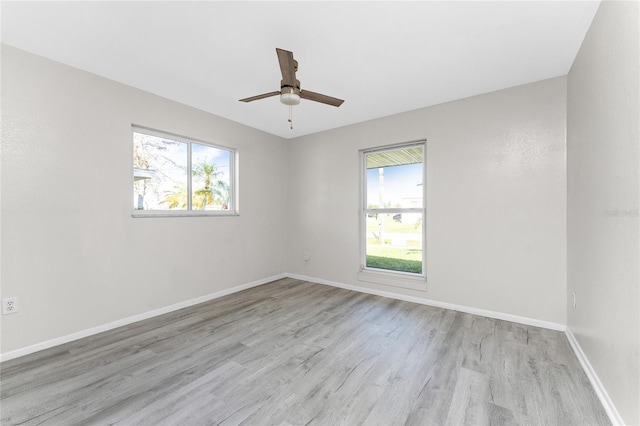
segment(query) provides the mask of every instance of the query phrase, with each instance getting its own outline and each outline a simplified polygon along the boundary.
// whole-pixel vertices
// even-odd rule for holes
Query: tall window
[[[227,215],[236,213],[234,192],[235,184],[234,174],[235,158],[235,150],[192,140],[186,138],[138,127],[132,127],[133,139],[133,181],[134,192],[133,203],[134,215]]]
[[[424,222],[426,209],[424,204],[425,182],[424,157],[425,141],[376,149],[362,151],[363,187],[362,213],[363,239],[362,270],[392,272],[424,277],[425,252],[424,245],[425,241]]]

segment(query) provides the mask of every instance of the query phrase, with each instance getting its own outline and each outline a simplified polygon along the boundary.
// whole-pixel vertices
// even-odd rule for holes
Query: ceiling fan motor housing
[[[281,80],[281,89],[280,100],[282,104],[289,105],[298,105],[300,102],[300,81],[296,79],[296,88],[289,85],[285,85],[283,80]]]

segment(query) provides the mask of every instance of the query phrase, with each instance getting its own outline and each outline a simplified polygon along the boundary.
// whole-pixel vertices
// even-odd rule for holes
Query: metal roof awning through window
[[[381,168],[395,166],[422,163],[423,161],[423,146],[415,146],[413,147],[375,152],[366,153],[366,165],[367,169]]]

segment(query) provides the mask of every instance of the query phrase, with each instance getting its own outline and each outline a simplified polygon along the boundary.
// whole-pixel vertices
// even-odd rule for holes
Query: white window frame
[[[239,215],[238,191],[238,161],[239,156],[236,149],[170,133],[132,124],[131,129],[132,143],[133,141],[133,133],[142,133],[151,136],[187,143],[187,194],[187,210],[142,210],[132,209],[132,217],[199,217],[203,216],[214,217],[218,217],[222,216],[226,217]],[[230,180],[229,184],[230,188],[229,191],[230,201],[228,210],[192,210],[192,144],[202,145],[230,152],[229,172]],[[134,183],[134,177],[133,156],[131,162],[132,165],[130,183]],[[130,185],[135,196],[134,186]]]
[[[426,230],[427,226],[426,203],[427,172],[426,159],[427,139],[420,140],[360,150],[361,183],[360,188],[360,268],[358,274],[358,280],[373,283],[416,290],[426,291]],[[367,154],[385,151],[397,150],[417,146],[421,146],[423,150],[422,168],[423,176],[423,183],[422,187],[423,203],[421,208],[379,208],[371,209],[367,208],[367,173],[366,158]],[[422,273],[414,273],[366,267],[366,218],[368,214],[386,214],[389,213],[422,213]]]

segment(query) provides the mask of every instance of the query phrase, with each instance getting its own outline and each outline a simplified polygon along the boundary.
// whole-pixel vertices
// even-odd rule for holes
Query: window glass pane
[[[408,148],[368,153],[365,158],[367,170],[366,175],[366,208],[370,209],[381,208],[423,208],[423,180],[422,147],[408,147]]]
[[[188,148],[186,143],[159,137],[133,132],[134,146],[134,210],[187,210],[187,156]]]
[[[203,145],[192,143],[192,188],[193,192],[192,203],[193,210],[229,210],[231,201],[231,187],[230,183],[231,163],[230,152],[225,150]]]
[[[366,267],[396,271],[414,273],[422,273],[422,249],[423,245],[422,236],[423,217],[421,213],[384,213],[380,214],[370,213],[366,215]]]
[[[424,201],[424,143],[371,150],[363,154],[365,171],[364,180],[363,214],[364,230],[363,252],[364,261],[363,268],[424,275],[424,236],[423,221],[425,216]],[[378,210],[385,209],[385,213]]]

